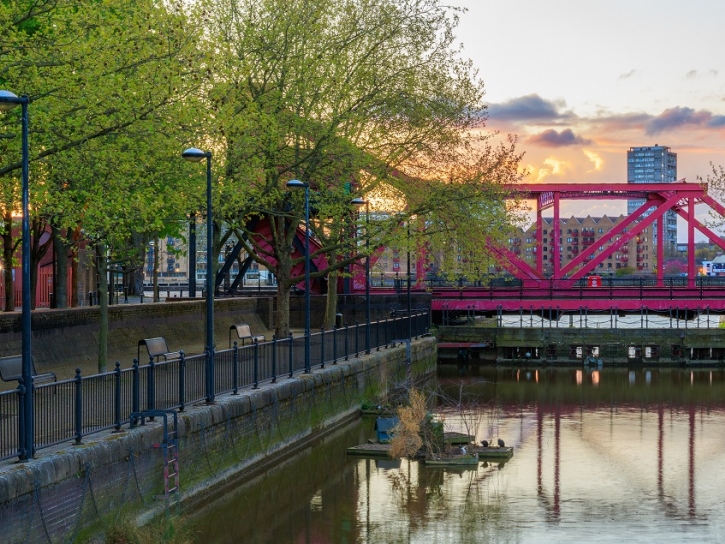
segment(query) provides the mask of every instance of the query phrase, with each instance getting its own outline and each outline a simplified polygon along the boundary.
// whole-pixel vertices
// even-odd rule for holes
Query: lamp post
[[[22,303],[21,326],[21,352],[23,384],[25,388],[24,403],[24,418],[23,434],[20,438],[21,459],[28,459],[33,458],[35,453],[34,440],[33,384],[31,352],[31,306],[30,261],[29,198],[29,140],[28,133],[29,129],[28,110],[29,100],[28,96],[17,97],[14,93],[0,89],[0,111],[10,111],[20,103],[22,110],[21,114],[22,130],[22,246],[21,251],[22,257]]]
[[[310,267],[309,244],[309,236],[310,232],[309,223],[309,183],[303,182],[299,180],[291,180],[286,184],[289,189],[304,189],[305,209],[305,340],[304,349],[305,373],[309,373],[311,368],[310,363],[310,314],[311,310],[310,295]]]
[[[355,198],[352,202],[355,206],[365,205],[366,213],[366,218],[365,222],[366,228],[365,246],[366,250],[365,269],[365,298],[366,304],[365,308],[366,314],[366,325],[365,342],[366,354],[370,354],[370,330],[371,324],[370,275],[369,234],[369,202],[363,199]]]
[[[182,152],[182,157],[189,162],[199,162],[206,158],[207,168],[207,184],[206,188],[207,206],[207,229],[206,298],[206,345],[207,357],[206,380],[206,399],[209,404],[213,403],[215,399],[214,374],[215,370],[214,359],[214,293],[213,270],[213,227],[212,204],[212,180],[211,169],[212,153],[208,151],[203,151],[197,148],[189,148]]]
[[[25,389],[24,404],[25,415],[24,432],[21,438],[21,459],[34,458],[34,438],[33,387],[31,349],[31,306],[30,261],[29,200],[29,177],[28,110],[29,98],[25,96],[18,97],[9,91],[0,90],[0,111],[10,111],[20,103],[22,110],[21,116],[22,128],[22,260],[22,285],[21,346],[22,376]]]
[[[408,247],[407,254],[407,303],[408,325],[408,336],[409,340],[412,340],[412,329],[411,306],[411,265],[410,260],[411,256],[410,247],[410,227],[408,223],[407,228]]]

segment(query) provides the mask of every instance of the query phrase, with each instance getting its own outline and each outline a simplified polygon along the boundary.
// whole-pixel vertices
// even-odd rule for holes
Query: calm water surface
[[[515,454],[505,465],[480,463],[476,470],[445,470],[428,468],[415,461],[382,461],[347,457],[345,449],[373,437],[374,419],[362,419],[291,459],[281,459],[279,467],[237,488],[195,514],[193,524],[199,543],[434,543],[659,542],[725,542],[725,372],[720,370],[604,369],[592,371],[573,369],[499,368],[483,369],[477,377],[440,376],[440,386],[450,398],[461,398],[469,410],[462,413],[451,407],[438,407],[448,430],[464,430],[467,424],[475,426],[477,439],[500,437],[515,448]]]

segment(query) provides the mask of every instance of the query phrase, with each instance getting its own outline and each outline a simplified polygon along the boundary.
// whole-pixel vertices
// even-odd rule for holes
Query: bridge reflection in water
[[[236,487],[193,517],[194,534],[199,542],[357,542],[384,543],[407,542],[566,542],[603,541],[648,542],[673,538],[687,542],[716,542],[725,540],[725,486],[723,437],[725,433],[725,372],[717,370],[647,369],[490,368],[474,379],[441,376],[439,386],[453,398],[460,396],[478,414],[477,439],[501,437],[516,449],[513,458],[505,464],[480,464],[477,470],[459,471],[433,470],[413,461],[394,462],[346,458],[345,447],[363,442],[373,435],[373,420],[356,422],[292,459],[281,460],[278,467]],[[462,421],[449,410],[445,419],[453,428]]]

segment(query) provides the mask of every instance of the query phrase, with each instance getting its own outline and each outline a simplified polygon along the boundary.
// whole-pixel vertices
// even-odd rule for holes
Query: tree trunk
[[[336,322],[336,318],[338,298],[337,287],[339,272],[336,268],[328,273],[328,284],[326,300],[325,314],[323,322],[323,327],[328,330],[334,328]],[[334,264],[335,258],[329,258],[328,261]]]
[[[158,279],[159,253],[159,239],[157,235],[154,238],[153,269],[153,302],[160,302]]]
[[[53,250],[55,253],[55,262],[54,299],[56,308],[68,308],[67,278],[68,276],[68,249],[64,242],[64,239],[60,230],[51,223],[51,230],[53,238]]]
[[[282,282],[278,280],[277,287],[277,291],[275,329],[275,334],[278,339],[288,338],[287,337],[290,331],[290,291],[289,287],[284,287]]]
[[[105,373],[107,368],[108,347],[107,343],[108,337],[108,322],[109,318],[108,295],[108,283],[107,279],[108,265],[105,244],[99,243],[96,247],[96,252],[97,272],[99,280],[98,289],[98,294],[100,309],[99,343],[98,358],[98,373]]]
[[[11,312],[15,310],[13,270],[13,256],[14,250],[12,234],[12,216],[9,210],[5,210],[3,217],[3,223],[1,233],[3,244],[3,278],[5,293],[5,297],[4,312]]]

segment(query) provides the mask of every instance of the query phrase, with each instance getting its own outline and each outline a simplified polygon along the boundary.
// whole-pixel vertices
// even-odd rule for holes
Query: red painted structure
[[[565,266],[560,265],[559,236],[553,236],[553,279],[579,279],[596,270],[597,265],[603,262],[640,234],[656,220],[663,219],[666,212],[672,210],[686,221],[688,246],[688,275],[690,287],[694,287],[696,274],[695,257],[695,228],[725,251],[725,241],[695,218],[695,205],[705,204],[725,217],[725,208],[707,194],[707,184],[681,182],[654,184],[530,184],[518,185],[513,188],[519,197],[534,200],[536,204],[536,236],[538,247],[542,247],[542,212],[552,208],[554,229],[560,222],[560,204],[562,200],[615,200],[644,199],[645,203],[599,240],[597,246],[591,245],[585,248]],[[543,280],[543,252],[537,251],[535,268],[531,266],[506,248],[498,246],[493,248],[501,265],[517,278],[524,280]],[[657,222],[657,240],[663,240],[664,219]],[[657,263],[663,263],[663,243],[657,243]],[[657,285],[663,285],[663,269],[657,266]],[[595,253],[599,245],[611,244],[597,255]],[[647,217],[645,212],[654,207]]]
[[[704,204],[725,217],[725,207],[708,195],[706,184],[681,182],[654,184],[524,184],[511,187],[517,197],[536,201],[536,238],[540,248],[543,240],[543,211],[551,209],[553,213],[553,226],[559,224],[561,200],[613,200],[644,199],[646,203],[599,239],[597,245],[590,245],[563,267],[560,262],[559,237],[553,236],[554,273],[551,279],[543,276],[543,252],[537,251],[535,267],[530,265],[505,247],[497,246],[492,248],[500,264],[519,280],[519,285],[512,287],[485,287],[433,288],[432,310],[441,311],[510,312],[533,311],[541,314],[547,311],[575,312],[584,308],[591,311],[606,311],[639,312],[645,309],[653,311],[725,312],[725,284],[711,284],[696,277],[695,254],[695,229],[699,231],[725,251],[725,241],[695,218],[695,205]],[[688,274],[682,285],[667,281],[661,266],[657,268],[655,281],[623,286],[604,282],[594,273],[600,264],[657,221],[657,240],[664,240],[664,214],[671,209],[686,221],[688,245]],[[263,218],[250,225],[256,244],[263,252],[270,249],[271,232],[268,221]],[[354,292],[361,293],[365,288],[365,270],[363,261],[352,267]],[[313,236],[311,242],[313,272],[326,267],[326,260]],[[415,265],[417,282],[411,289],[418,290],[423,288],[425,256],[422,250]],[[304,257],[304,230],[300,227],[294,241],[293,258]],[[312,292],[324,292],[325,287],[320,280],[313,280]],[[304,261],[299,261],[293,271],[293,276],[304,273]],[[393,289],[373,288],[374,295],[396,293]],[[657,263],[663,263],[663,243],[657,245]],[[384,249],[380,248],[371,256],[370,265],[374,264]],[[596,254],[599,245],[611,244]]]
[[[498,246],[492,248],[500,265],[520,280],[515,287],[462,287],[434,288],[432,307],[434,311],[485,312],[535,312],[541,314],[553,310],[557,312],[600,311],[639,312],[645,310],[660,312],[676,311],[701,312],[725,312],[725,283],[712,283],[697,275],[695,260],[695,230],[699,231],[725,251],[725,241],[695,218],[695,206],[703,204],[725,217],[725,208],[707,194],[707,184],[681,182],[654,184],[527,184],[514,186],[515,196],[536,201],[536,236],[538,247],[542,247],[544,210],[552,209],[554,226],[559,224],[561,200],[611,200],[644,199],[645,203],[601,238],[596,245],[590,245],[563,267],[560,261],[559,236],[553,235],[553,276],[548,278],[543,275],[543,252],[537,251],[535,266],[531,266],[507,248]],[[688,246],[687,277],[680,283],[665,278],[662,267],[658,265],[655,281],[635,280],[629,286],[604,281],[596,275],[597,266],[657,221],[657,240],[664,240],[664,214],[671,209],[686,221]],[[657,263],[663,263],[663,243],[657,243]],[[599,245],[611,244],[600,252]]]

